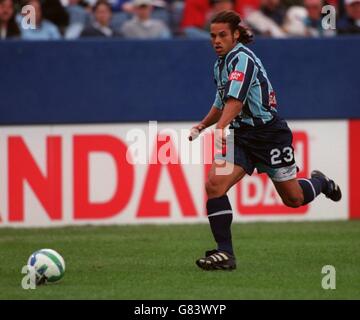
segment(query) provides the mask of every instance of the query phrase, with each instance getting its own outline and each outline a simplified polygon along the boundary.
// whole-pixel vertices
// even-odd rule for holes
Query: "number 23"
[[[280,164],[282,161],[283,160],[279,159],[281,152],[279,149],[275,148],[270,151],[271,159],[271,164],[274,165]],[[283,158],[284,161],[289,163],[290,162],[294,159],[294,156],[293,151],[291,147],[285,147],[284,149],[283,147],[282,153],[286,155]]]

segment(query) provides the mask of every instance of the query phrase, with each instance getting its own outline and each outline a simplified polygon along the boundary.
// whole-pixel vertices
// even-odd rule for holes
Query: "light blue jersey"
[[[257,126],[266,123],[272,119],[276,113],[276,100],[274,92],[265,70],[260,60],[256,57],[254,53],[242,44],[238,43],[225,57],[220,58],[215,62],[214,71],[215,82],[217,86],[217,91],[214,106],[222,110],[224,108],[226,100],[230,97],[237,99],[243,103],[243,109],[236,118],[232,121],[231,126],[235,128],[239,128],[242,122],[252,126]]]

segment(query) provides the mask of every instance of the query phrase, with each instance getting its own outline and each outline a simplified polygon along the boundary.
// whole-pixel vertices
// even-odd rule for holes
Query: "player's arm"
[[[191,130],[189,138],[190,141],[194,140],[199,134],[200,132],[218,122],[221,117],[223,111],[215,106],[212,106],[209,112],[200,123],[193,127]]]
[[[216,129],[225,129],[237,115],[241,112],[243,105],[243,104],[240,100],[230,97],[227,101],[220,117],[216,125]]]
[[[204,126],[204,128],[207,128],[218,122],[221,117],[222,113],[222,110],[214,106],[212,106],[209,112],[200,123],[200,124]]]
[[[229,97],[225,105],[221,116],[219,120],[216,125],[215,132],[215,145],[218,150],[222,149],[222,153],[225,154],[226,152],[224,148],[226,144],[226,140],[225,129],[231,122],[240,112],[242,110],[243,104],[240,100],[230,97]]]

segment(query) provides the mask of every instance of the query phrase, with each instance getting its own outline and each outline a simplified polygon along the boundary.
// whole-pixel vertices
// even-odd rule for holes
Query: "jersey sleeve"
[[[219,92],[217,89],[215,99],[213,105],[215,107],[219,109],[220,110],[224,109],[223,108],[223,105],[222,100],[220,96]]]
[[[216,79],[220,76],[217,73],[217,69],[218,65],[217,61],[214,66],[214,81],[215,85],[217,88],[214,103],[213,101],[213,106],[220,110],[222,110],[224,106],[223,100],[221,97],[221,93],[219,92],[218,83],[219,79]],[[222,92],[223,94],[223,90],[222,88]]]
[[[255,74],[255,62],[247,55],[242,52],[239,56],[230,61],[228,66],[229,74],[228,82],[226,83],[225,92],[225,100],[231,97],[239,100],[243,103],[245,102],[251,85]]]

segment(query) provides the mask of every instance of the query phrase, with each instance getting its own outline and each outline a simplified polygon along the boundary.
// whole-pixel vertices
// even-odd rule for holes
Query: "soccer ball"
[[[55,282],[59,280],[64,276],[65,268],[65,263],[63,257],[59,253],[54,250],[50,249],[42,249],[35,252],[29,257],[28,262],[28,267],[33,267],[35,272],[36,280],[37,285],[43,284],[49,282]]]

